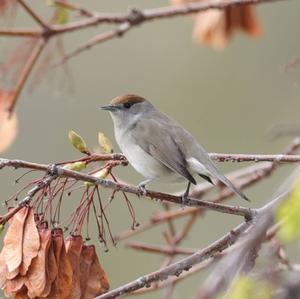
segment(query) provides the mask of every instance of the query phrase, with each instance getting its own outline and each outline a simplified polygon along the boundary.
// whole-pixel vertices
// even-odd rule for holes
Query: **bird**
[[[220,171],[205,150],[189,132],[173,119],[164,113],[158,110],[149,100],[134,94],[125,94],[113,98],[109,104],[100,108],[109,112],[113,121],[115,138],[121,150],[133,168],[146,179],[137,186],[145,191],[148,184],[155,180],[159,180],[173,182],[184,180],[188,182],[186,190],[183,195],[183,199],[188,198],[191,183],[196,186],[197,182],[194,176],[198,175],[209,183],[214,184],[214,179],[221,182],[243,199],[249,201],[248,197],[225,176]]]

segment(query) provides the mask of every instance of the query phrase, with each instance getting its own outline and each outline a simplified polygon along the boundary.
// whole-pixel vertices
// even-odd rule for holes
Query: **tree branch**
[[[280,165],[277,161],[277,158],[272,162],[264,162],[241,169],[227,175],[230,180],[235,181],[239,181],[240,188],[244,188],[250,186],[268,176]],[[126,230],[120,233],[115,236],[115,240],[122,240],[133,236],[141,232],[143,232],[170,219],[174,219],[179,217],[183,217],[192,214],[196,213],[198,215],[204,212],[204,210],[200,208],[187,208],[185,209],[172,210],[167,212],[160,212],[153,215],[149,222],[140,226],[138,229],[132,230]],[[192,190],[190,194],[192,198],[193,197],[197,198],[202,195],[211,188],[212,188],[211,184],[205,183],[196,186],[194,190]],[[290,155],[297,150],[300,145],[300,138],[295,138],[291,144],[283,151],[284,155],[277,155],[278,157],[281,156],[293,157],[296,155]],[[228,190],[225,194],[224,192],[216,197],[209,199],[209,201],[216,202],[220,202],[230,197],[233,194]],[[217,153],[212,155],[218,155]]]
[[[88,182],[107,188],[117,191],[120,191],[137,195],[138,197],[142,196],[146,197],[150,199],[158,199],[163,201],[170,202],[182,205],[189,206],[198,207],[202,207],[223,213],[242,216],[248,220],[252,219],[255,213],[255,210],[248,208],[243,207],[235,206],[224,205],[208,201],[195,199],[189,197],[183,201],[181,196],[177,196],[170,194],[159,192],[147,190],[143,193],[139,188],[125,184],[117,183],[113,181],[107,180],[98,179],[94,176],[70,170],[55,165],[58,176],[72,178],[78,181]],[[49,168],[53,165],[47,165],[37,164],[29,162],[18,160],[14,160],[0,159],[0,169],[6,166],[11,166],[16,168],[20,167],[27,168],[31,168],[32,166],[36,169],[43,170],[48,172]]]
[[[276,155],[254,154],[231,154],[213,153],[209,153],[210,157],[215,160],[222,162],[230,162],[228,161],[235,162],[260,162],[264,161],[275,162],[282,163],[280,162],[299,163],[300,161],[300,155],[286,155],[282,154]]]
[[[47,39],[57,35],[82,29],[97,25],[103,23],[121,24],[118,27],[110,31],[102,33],[83,43],[77,48],[63,56],[61,60],[52,65],[56,66],[64,63],[69,59],[90,48],[98,44],[112,39],[117,37],[121,37],[131,29],[143,23],[154,20],[186,15],[192,14],[210,9],[223,9],[227,7],[240,5],[265,3],[285,0],[209,0],[181,5],[149,9],[133,9],[128,12],[118,13],[102,13],[92,12],[79,6],[67,3],[57,0],[58,5],[62,5],[67,8],[74,10],[87,17],[83,20],[72,22],[65,24],[48,24],[37,14],[32,9],[24,0],[18,0],[19,3],[42,28],[25,29],[21,28],[12,29],[4,28],[0,28],[0,35],[7,36],[12,36],[43,37]],[[29,66],[27,75],[21,76],[17,89],[13,104],[9,110],[12,112],[19,95],[31,70],[31,56],[25,66]],[[35,56],[37,60],[39,55]]]
[[[40,38],[34,48],[21,73],[14,92],[13,97],[11,101],[10,108],[9,106],[8,110],[10,114],[12,113],[14,109],[21,91],[33,68],[38,58],[42,52],[47,43],[47,39],[41,38]]]
[[[168,18],[193,14],[211,9],[223,9],[228,7],[249,4],[257,4],[274,2],[281,1],[288,1],[286,0],[213,0],[205,0],[207,1],[194,2],[186,4],[156,8],[146,9],[133,9],[127,12],[121,13],[100,13],[95,12],[93,17],[83,20],[63,25],[54,25],[53,30],[58,34],[94,26],[103,23],[112,23],[116,24],[121,23],[128,22],[134,25],[138,25],[144,22],[151,21],[157,19]]]
[[[143,276],[121,287],[115,289],[93,299],[111,299],[126,295],[135,291],[142,288],[151,286],[151,283],[159,281],[164,281],[170,276],[178,276],[185,271],[187,271],[193,266],[218,254],[236,242],[240,235],[248,229],[252,224],[252,222],[244,222],[218,240],[213,243],[207,247],[198,251],[194,254],[168,266],[161,270],[153,272],[149,274]]]
[[[248,247],[246,246],[251,243],[253,247],[259,240],[263,239],[267,230],[272,223],[273,218],[272,217],[274,207],[283,199],[287,192],[285,192],[277,197],[267,204],[258,210],[258,213],[255,220],[242,223],[221,238],[205,248],[200,250],[194,254],[160,270],[143,276],[127,284],[95,298],[93,299],[111,299],[126,295],[145,287],[149,287],[154,282],[163,281],[172,276],[178,276],[185,271],[187,271],[196,264],[213,257],[217,254],[236,243],[242,233],[243,233],[247,230],[251,229],[251,233],[245,239],[241,240],[240,246],[238,252],[239,258]],[[235,257],[235,250],[231,253],[230,257]],[[231,267],[232,263],[226,265]],[[228,269],[224,273],[224,274],[228,273]],[[254,229],[258,226],[258,230]],[[249,255],[243,255],[247,257]],[[239,269],[238,265],[236,268]]]
[[[41,37],[43,33],[43,32],[41,29],[37,28],[27,28],[29,29],[23,28],[0,28],[0,36],[4,36],[19,37]]]
[[[18,0],[19,4],[23,6],[23,7],[28,13],[40,26],[44,28],[44,30],[50,30],[50,26],[40,18],[38,14],[37,15],[31,7],[32,6],[27,5],[27,3],[23,0]]]
[[[227,289],[233,280],[233,278],[242,273],[247,273],[254,267],[256,259],[262,243],[265,239],[268,230],[274,222],[274,215],[275,209],[282,200],[283,202],[290,190],[286,190],[276,197],[264,206],[257,210],[257,216],[253,225],[249,230],[246,236],[243,238],[232,252],[219,262],[215,269],[200,288],[198,293],[195,298],[198,299],[215,299],[222,291]]]
[[[125,22],[121,24],[116,28],[110,31],[102,33],[97,35],[91,39],[85,42],[81,45],[79,46],[73,51],[65,55],[61,60],[54,64],[54,66],[58,66],[64,63],[71,58],[79,54],[84,51],[89,49],[95,45],[112,39],[116,37],[121,37],[127,32],[131,29],[132,25],[128,22]]]
[[[64,0],[54,0],[54,3],[59,6],[74,11],[78,12],[81,15],[89,17],[94,17],[95,15],[94,13],[78,5],[71,3],[68,2]]]
[[[287,1],[285,0],[225,0],[221,1],[217,0],[206,0],[208,1],[194,2],[181,5],[142,10],[138,9],[133,9],[126,13],[109,13],[105,14],[101,13],[95,13],[94,16],[86,20],[71,23],[64,25],[59,25],[53,26],[53,30],[52,34],[59,34],[85,28],[103,23],[122,23],[119,27],[114,30],[103,33],[82,44],[77,48],[64,56],[63,59],[56,63],[55,66],[59,65],[65,62],[69,59],[79,54],[83,51],[89,49],[93,46],[116,37],[120,37],[134,27],[146,22],[154,20],[186,15],[192,14],[212,9],[223,9],[228,7],[249,4],[256,4],[279,1]]]
[[[127,242],[125,245],[130,248],[134,249],[151,253],[157,253],[167,255],[188,255],[192,254],[196,252],[196,249],[188,248],[180,248],[169,246],[161,246],[157,245],[147,244],[140,242],[135,242],[131,241],[133,242]]]

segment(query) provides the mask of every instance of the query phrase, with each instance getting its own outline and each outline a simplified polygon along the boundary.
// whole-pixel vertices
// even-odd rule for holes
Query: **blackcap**
[[[184,179],[188,181],[188,186],[184,196],[188,196],[190,184],[197,184],[194,175],[197,174],[208,182],[213,183],[213,179],[217,179],[242,198],[248,201],[248,198],[223,175],[211,159],[208,154],[192,135],[173,119],[158,110],[147,100],[142,97],[131,94],[115,97],[110,104],[102,107],[101,108],[110,112],[114,125],[115,138],[120,148],[130,163],[146,180],[139,184],[139,187],[144,188],[150,182],[156,179],[166,179],[171,182],[180,179]]]

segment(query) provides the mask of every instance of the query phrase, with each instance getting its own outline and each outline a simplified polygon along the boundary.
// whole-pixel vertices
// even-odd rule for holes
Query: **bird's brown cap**
[[[133,103],[144,102],[145,100],[144,98],[137,95],[131,94],[125,94],[127,95],[122,95],[115,98],[111,100],[111,105],[116,105],[128,103]]]

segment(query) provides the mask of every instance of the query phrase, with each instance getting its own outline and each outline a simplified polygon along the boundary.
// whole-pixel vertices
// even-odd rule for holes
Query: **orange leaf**
[[[30,298],[34,298],[41,295],[45,288],[47,280],[46,273],[46,269],[49,249],[51,242],[51,229],[44,229],[39,231],[40,237],[41,246],[37,256],[33,259],[27,273],[27,280],[25,283],[28,289],[28,294]]]
[[[226,45],[231,34],[225,32],[225,16],[224,11],[211,9],[204,12],[197,14],[193,31],[193,37],[196,41],[201,42],[210,46],[216,49],[223,49]]]
[[[246,33],[254,37],[258,37],[261,33],[261,28],[253,6],[245,4],[237,7],[229,7],[222,10],[213,9],[209,9],[203,12],[197,13],[193,33],[193,38],[198,42],[208,45],[217,50],[221,50],[226,46],[235,30],[238,29],[242,30]],[[190,2],[200,2],[203,0],[170,0],[173,5],[192,3]]]
[[[17,292],[21,290],[26,280],[24,276],[18,275],[18,276],[11,280],[7,280],[5,284],[4,291],[4,293],[6,297],[10,297],[17,294]]]
[[[80,274],[80,258],[83,245],[83,241],[81,236],[71,236],[70,238],[65,241],[65,244],[67,255],[70,261],[72,267],[73,275],[72,287],[71,298],[81,298]]]
[[[27,206],[21,209],[12,217],[10,225],[4,238],[4,257],[8,270],[8,272],[12,272],[18,269],[22,261],[22,250],[23,238],[24,226],[28,211]],[[18,270],[17,272],[16,274],[18,274]]]
[[[38,254],[40,246],[40,240],[39,233],[37,229],[34,217],[34,213],[32,208],[29,208],[29,210],[25,223],[23,239],[23,258],[22,263],[20,267],[20,272],[21,276],[26,274],[29,267],[33,258],[35,258]]]
[[[27,299],[31,298],[27,295],[27,288],[25,287],[23,287],[20,291],[15,294],[14,299]]]
[[[258,19],[256,15],[255,9],[253,6],[249,5],[245,5],[240,7],[241,13],[241,26],[243,30],[249,34],[254,37],[258,37],[261,35],[262,29]]]
[[[90,274],[90,269],[94,259],[94,252],[92,247],[84,245],[82,249],[80,263],[80,280],[81,290],[82,294],[84,294],[87,286],[87,281]]]
[[[90,272],[89,277],[87,281],[86,289],[82,298],[85,299],[91,299],[106,292],[109,288],[109,284],[108,279],[99,261],[96,253],[95,249],[96,248],[92,245],[88,247],[92,248],[90,249],[93,254],[93,261],[90,268]]]
[[[69,299],[72,290],[72,286],[73,272],[71,264],[66,252],[66,249],[64,243],[63,237],[63,233],[61,229],[55,229],[53,239],[54,243],[54,251],[56,259],[58,266],[58,272],[57,281],[59,294],[59,298],[62,299]]]
[[[47,266],[46,271],[47,269],[47,280],[46,285],[44,290],[40,296],[42,297],[46,297],[50,294],[52,286],[53,284],[54,286],[54,282],[57,277],[58,272],[58,268],[54,253],[53,242],[52,240],[51,243],[48,254]]]
[[[7,272],[6,277],[8,279],[12,279],[16,277],[19,273],[19,267],[14,270],[10,272]]]
[[[51,290],[49,294],[48,294],[46,298],[49,299],[56,299],[60,298],[58,286],[58,278],[56,278],[56,280],[52,283],[51,287],[50,291]]]
[[[4,249],[3,249],[0,254],[0,288],[2,288],[6,281],[6,276],[8,271],[7,268],[4,257]]]
[[[14,91],[10,91],[0,90],[0,152],[2,152],[6,150],[11,144],[14,140],[16,136],[17,132],[17,117],[14,111],[12,114],[13,115],[9,115],[8,109],[10,106],[14,96]]]

